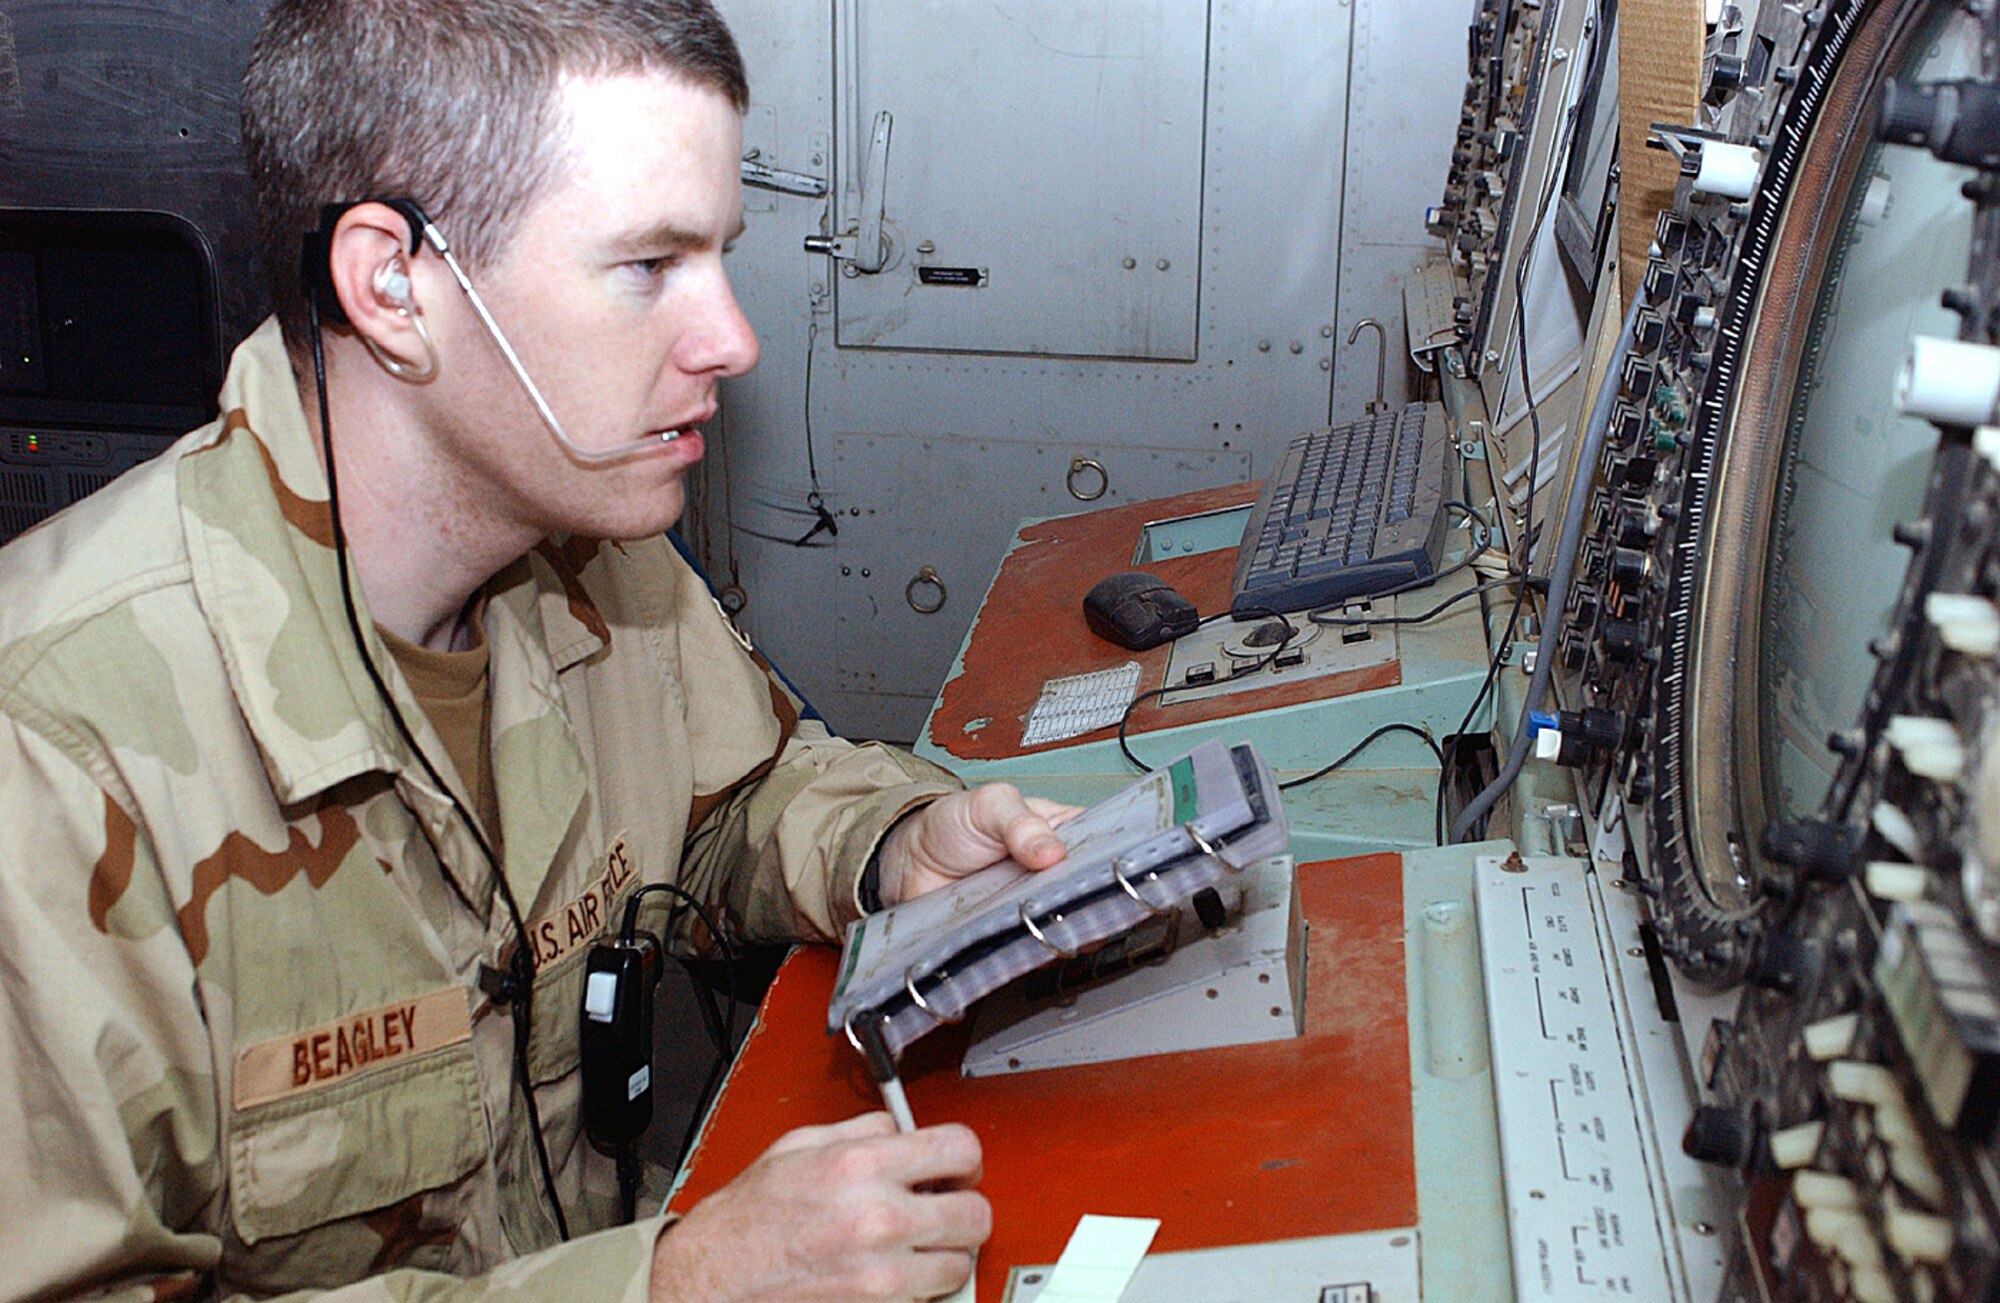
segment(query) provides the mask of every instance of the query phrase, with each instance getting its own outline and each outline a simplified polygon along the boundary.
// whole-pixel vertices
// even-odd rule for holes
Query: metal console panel
[[[1088,633],[1081,616],[1081,596],[1100,577],[1139,565],[1172,584],[1205,612],[1225,609],[1234,542],[1222,540],[1213,522],[1254,498],[1256,485],[1246,484],[1081,515],[1027,523],[1020,529],[918,741],[917,753],[976,782],[1005,778],[1069,800],[1094,796],[1105,781],[1125,781],[1131,772],[1111,728],[1032,748],[1020,744],[1023,721],[1045,681],[1137,661],[1142,668],[1139,691],[1148,694],[1166,682],[1172,647],[1130,653]],[[1288,778],[1314,771],[1386,722],[1416,722],[1441,738],[1462,720],[1486,670],[1486,643],[1477,600],[1466,601],[1424,625],[1374,629],[1368,643],[1344,643],[1336,627],[1322,629],[1319,640],[1348,654],[1335,671],[1291,683],[1263,672],[1224,695],[1163,706],[1143,699],[1131,714],[1128,743],[1143,758],[1208,737],[1250,738]],[[1432,845],[1436,764],[1423,742],[1408,734],[1389,734],[1373,745],[1353,768],[1297,789],[1288,799],[1303,854],[1316,857],[1391,846]],[[1398,599],[1374,603],[1376,616],[1425,610],[1472,582],[1468,571]],[[1363,648],[1386,646],[1397,653],[1388,659]]]
[[[1479,859],[1476,890],[1500,1145],[1516,1296],[1523,1301],[1614,1297],[1653,1300],[1705,1300],[1715,1297],[1724,1263],[1717,1226],[1730,1203],[1728,1184],[1679,1154],[1676,1141],[1693,1105],[1691,1074],[1678,1054],[1679,1038],[1662,1017],[1641,943],[1636,903],[1579,859],[1524,859],[1518,853]]]

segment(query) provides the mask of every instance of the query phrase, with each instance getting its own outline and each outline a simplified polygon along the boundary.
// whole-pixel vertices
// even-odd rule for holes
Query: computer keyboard
[[[1232,587],[1231,613],[1247,617],[1263,610],[1296,611],[1375,594],[1435,575],[1445,532],[1450,437],[1441,404],[1419,404],[1294,437],[1261,491],[1241,541]]]

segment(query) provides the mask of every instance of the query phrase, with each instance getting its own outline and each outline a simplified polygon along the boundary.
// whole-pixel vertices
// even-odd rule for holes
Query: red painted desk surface
[[[1009,1266],[1054,1262],[1082,1213],[1159,1217],[1163,1221],[1152,1251],[1166,1252],[1415,1226],[1416,1216],[1400,856],[1383,854],[1301,865],[1298,882],[1309,929],[1305,1035],[1284,1041],[973,1080],[956,1075],[964,1031],[943,1029],[916,1045],[902,1067],[912,1110],[920,1123],[960,1120],[980,1135],[986,1157],[982,1189],[995,1206],[995,1232],[979,1258],[980,1298],[998,1303]],[[823,1029],[838,953],[829,947],[802,947],[782,967],[713,1114],[673,1208],[682,1211],[735,1175],[788,1128],[840,1120],[881,1106],[858,1053]]]
[[[1146,523],[1253,504],[1261,484],[1249,482],[1039,522],[1019,531],[1020,544],[1006,556],[972,629],[962,672],[946,683],[930,726],[931,741],[960,760],[992,760],[1112,738],[1115,727],[1029,749],[1021,745],[1026,718],[1046,679],[1140,662],[1142,693],[1162,686],[1170,645],[1134,653],[1090,633],[1082,613],[1083,597],[1100,578],[1136,568],[1132,558]],[[1163,707],[1154,699],[1133,711],[1128,733],[1138,734],[1400,684],[1401,664],[1393,662],[1300,682]],[[1205,616],[1227,608],[1236,553],[1228,549],[1149,562],[1144,568],[1177,589]],[[982,718],[990,721],[969,734],[964,726]]]

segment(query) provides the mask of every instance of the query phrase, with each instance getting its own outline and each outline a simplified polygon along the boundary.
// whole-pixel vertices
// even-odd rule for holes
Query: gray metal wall
[[[748,60],[754,97],[745,140],[763,164],[828,180],[829,198],[752,191],[732,275],[765,348],[758,372],[729,386],[696,514],[700,546],[720,580],[741,584],[745,625],[839,729],[862,735],[913,738],[1019,518],[1101,506],[1254,477],[1298,430],[1360,415],[1376,384],[1374,341],[1344,347],[1351,325],[1371,315],[1388,327],[1388,398],[1407,393],[1401,282],[1436,242],[1423,233],[1423,211],[1441,192],[1464,73],[1466,0],[1102,0],[1090,4],[723,0]],[[884,209],[892,265],[855,276],[800,247],[807,234],[841,231],[860,215],[865,142],[882,110],[894,114]],[[986,288],[925,287],[914,271],[927,258],[987,274]],[[814,525],[814,494],[840,528],[793,546]]]

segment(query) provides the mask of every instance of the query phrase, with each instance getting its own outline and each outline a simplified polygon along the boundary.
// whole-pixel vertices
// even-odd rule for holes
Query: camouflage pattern
[[[528,918],[537,971],[530,1069],[574,1242],[558,1245],[511,1071],[512,1021],[475,983],[516,941],[477,846],[404,745],[355,653],[339,599],[325,484],[275,324],[267,323],[236,352],[216,422],[0,552],[0,974],[6,990],[0,1086],[19,1105],[0,1119],[0,1160],[23,1186],[0,1223],[0,1298],[176,1299],[334,1290],[354,1299],[644,1298],[656,1220],[613,1230],[615,1173],[580,1135],[577,1028],[584,955],[642,881],[673,880],[721,908],[743,938],[833,938],[859,912],[855,884],[877,841],[898,816],[957,786],[949,775],[897,751],[832,739],[782,688],[667,544],[551,540],[494,579],[485,608],[503,869]],[[370,653],[441,772],[458,778],[364,612]],[[702,950],[713,939],[682,929],[673,943]]]

